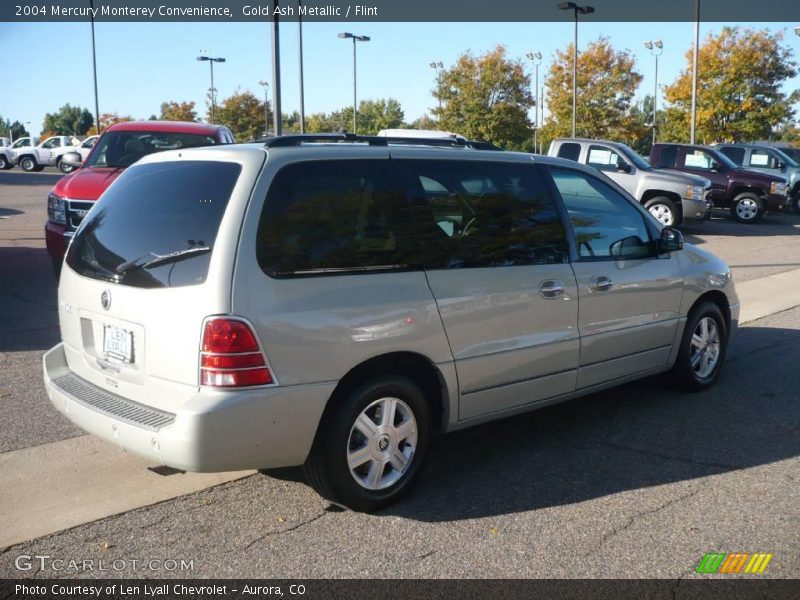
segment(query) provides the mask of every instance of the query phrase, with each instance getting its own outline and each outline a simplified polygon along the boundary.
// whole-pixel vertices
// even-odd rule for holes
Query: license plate
[[[128,363],[132,362],[132,333],[120,327],[113,325],[105,325],[104,330],[104,353],[108,356],[121,360]]]

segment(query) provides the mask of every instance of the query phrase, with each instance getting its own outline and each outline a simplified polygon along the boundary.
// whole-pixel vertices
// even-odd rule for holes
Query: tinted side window
[[[744,161],[745,149],[743,148],[728,147],[720,148],[720,152],[729,158],[738,165],[743,165]]]
[[[635,258],[644,258],[651,255],[650,238],[643,216],[632,203],[610,186],[596,178],[582,172],[565,169],[551,168],[553,178],[569,214],[578,245],[578,253],[582,259]]]
[[[587,165],[591,166],[602,171],[617,171],[618,165],[625,162],[617,153],[608,148],[601,146],[593,145],[589,147],[589,152],[587,161]]]
[[[580,144],[574,143],[563,143],[559,148],[557,156],[563,158],[575,161],[579,161],[580,152],[581,148]]]
[[[424,261],[426,268],[462,268],[562,263],[569,259],[565,227],[558,215],[555,203],[538,168],[531,164],[448,160],[397,160],[413,206],[419,244],[425,251]]]
[[[748,166],[775,169],[777,169],[778,160],[775,154],[767,150],[752,149]]]
[[[674,146],[666,146],[662,147],[657,159],[657,164],[653,166],[659,168],[675,168],[677,160],[678,148]]]
[[[390,160],[344,160],[299,162],[285,167],[278,172],[269,190],[260,221],[257,239],[257,259],[263,271],[274,277],[374,270],[378,271],[409,268],[419,264],[411,212],[400,184],[392,174]]]

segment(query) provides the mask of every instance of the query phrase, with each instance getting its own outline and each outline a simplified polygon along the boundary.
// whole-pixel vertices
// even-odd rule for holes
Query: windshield
[[[217,143],[213,136],[179,133],[116,131],[105,133],[95,144],[83,166],[88,167],[127,167],[146,155],[161,151],[213,145]]]
[[[209,161],[175,161],[139,165],[128,170],[107,190],[85,218],[68,249],[66,263],[79,274],[88,277],[140,288],[173,287],[198,284],[205,281],[211,254],[221,221],[241,169],[237,163]]]
[[[622,143],[616,143],[616,145],[622,152],[638,169],[647,170],[651,170],[653,169],[652,165],[638,154],[630,147]]]
[[[789,156],[789,155],[784,149],[778,148],[772,148],[778,156],[781,161],[786,162],[787,166],[795,168],[799,166],[795,159]]]

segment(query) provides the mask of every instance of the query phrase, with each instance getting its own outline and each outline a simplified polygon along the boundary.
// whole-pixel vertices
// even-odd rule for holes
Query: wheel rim
[[[392,397],[384,397],[373,402],[360,413],[350,431],[346,451],[346,458],[351,475],[360,486],[368,490],[382,490],[396,483],[408,470],[413,460],[417,445],[418,436],[416,419],[410,407],[400,399]]]
[[[25,170],[31,170],[33,167],[33,162],[29,159],[23,159],[22,163],[21,167]]]
[[[739,217],[745,220],[752,220],[758,215],[758,205],[756,201],[749,198],[745,198],[737,203],[736,212]]]
[[[668,206],[661,204],[657,204],[650,207],[649,210],[650,214],[654,216],[658,221],[665,225],[672,225],[673,221],[673,215],[672,211]]]
[[[697,323],[691,339],[691,348],[690,363],[695,374],[702,379],[707,378],[714,370],[718,364],[720,352],[720,338],[719,329],[715,320],[710,317],[704,317]]]

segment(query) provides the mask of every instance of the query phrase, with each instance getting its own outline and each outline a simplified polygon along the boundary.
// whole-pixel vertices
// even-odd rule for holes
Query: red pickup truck
[[[234,137],[226,126],[184,122],[150,121],[120,123],[109,127],[95,144],[86,159],[77,170],[59,180],[49,193],[47,202],[48,220],[45,226],[46,246],[58,274],[69,241],[92,206],[123,170],[147,154],[165,150],[233,143]],[[70,156],[76,162],[80,161],[80,155]]]

